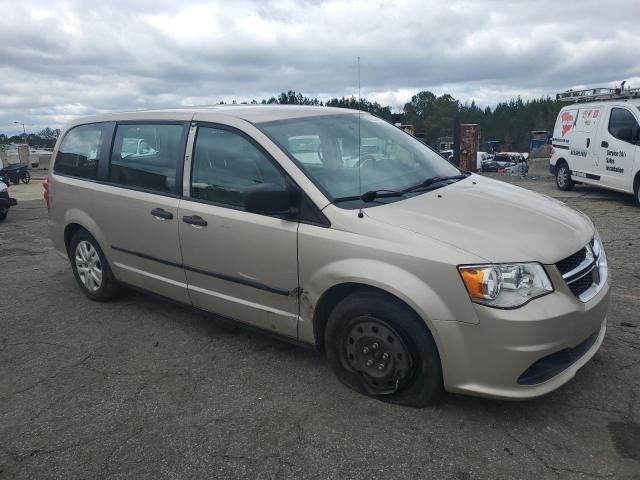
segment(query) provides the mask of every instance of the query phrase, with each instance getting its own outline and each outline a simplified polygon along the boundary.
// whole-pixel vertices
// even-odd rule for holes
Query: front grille
[[[590,272],[583,277],[569,284],[568,285],[570,289],[576,297],[579,297],[589,289],[594,283],[593,272]]]
[[[602,253],[594,249],[594,239],[589,244],[579,251],[555,264],[572,293],[582,301],[587,301],[592,298],[601,282],[599,266],[600,261],[600,257],[595,255]]]
[[[586,248],[584,248],[579,251],[555,264],[562,275],[563,275],[569,272],[574,269],[578,266],[585,260],[586,256]]]

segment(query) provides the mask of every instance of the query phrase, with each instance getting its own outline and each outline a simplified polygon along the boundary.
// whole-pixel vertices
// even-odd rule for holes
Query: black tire
[[[423,320],[411,309],[403,303],[383,293],[373,292],[360,292],[349,296],[338,303],[329,316],[325,333],[325,344],[328,360],[339,380],[354,390],[390,403],[415,407],[423,407],[437,403],[444,392],[440,359],[435,342]],[[403,351],[408,354],[404,356],[398,354]],[[381,360],[387,352],[387,360]],[[369,366],[369,361],[373,361],[373,366]],[[376,365],[381,368],[376,372]]]
[[[76,280],[81,289],[89,299],[96,301],[104,302],[109,301],[117,297],[121,290],[120,286],[113,276],[105,256],[103,252],[95,238],[85,230],[80,230],[75,233],[70,242],[69,257]],[[101,280],[98,288],[93,288],[84,283],[83,276],[91,276],[85,270],[80,274],[78,262],[75,255],[78,251],[78,246],[82,243],[84,247],[87,244],[91,246],[95,252],[97,256],[96,262],[99,262],[99,268],[101,272]],[[92,286],[95,287],[95,282]]]
[[[4,209],[0,209],[0,221],[4,221],[6,218],[8,214],[9,208],[2,208]]]
[[[27,171],[26,171],[22,174],[21,179],[24,184],[28,184],[30,182],[31,178],[30,173]]]
[[[640,172],[636,177],[634,184],[634,201],[636,206],[640,208]]]
[[[571,178],[571,172],[566,162],[561,162],[556,168],[555,174],[556,184],[559,189],[563,191],[570,191],[574,188],[575,184]]]

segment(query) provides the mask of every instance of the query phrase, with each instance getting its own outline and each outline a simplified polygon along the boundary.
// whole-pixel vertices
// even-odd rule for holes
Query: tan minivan
[[[435,402],[444,390],[496,398],[525,399],[548,393],[568,381],[597,352],[605,335],[609,288],[607,260],[597,231],[587,217],[546,196],[457,169],[425,145],[383,120],[354,110],[292,106],[230,106],[110,114],[77,120],[68,125],[54,151],[54,165],[45,185],[51,237],[57,250],[69,260],[78,283],[90,300],[112,300],[124,284],[327,351],[328,360],[341,381],[360,392],[399,404],[421,406]]]

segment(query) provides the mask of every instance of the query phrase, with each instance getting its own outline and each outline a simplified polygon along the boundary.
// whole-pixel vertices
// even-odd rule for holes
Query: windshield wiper
[[[371,202],[378,198],[385,198],[396,197],[405,195],[405,191],[400,191],[384,189],[377,190],[372,190],[365,192],[361,195],[357,196],[351,196],[339,197],[334,199],[334,203],[349,201],[361,200],[367,203]]]
[[[403,190],[404,193],[416,191],[424,189],[426,190],[431,188],[435,188],[438,184],[443,183],[447,181],[454,180],[460,180],[468,177],[470,175],[468,173],[455,175],[439,177],[435,177],[429,178],[419,184],[416,185]]]

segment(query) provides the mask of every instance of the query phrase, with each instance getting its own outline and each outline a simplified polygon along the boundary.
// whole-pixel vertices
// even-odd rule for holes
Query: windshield
[[[308,117],[259,124],[258,127],[281,146],[332,201],[345,197],[357,196],[364,192],[375,190],[403,190],[435,177],[458,175],[460,171],[422,143],[387,122],[367,114],[360,115],[360,126],[357,114]],[[358,160],[362,168],[358,173]]]

